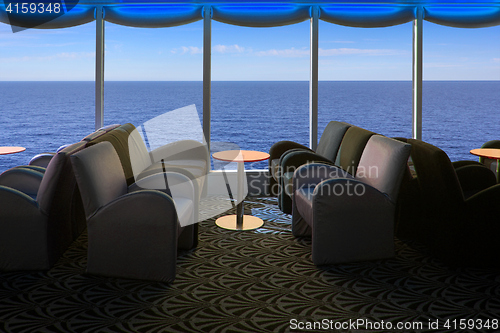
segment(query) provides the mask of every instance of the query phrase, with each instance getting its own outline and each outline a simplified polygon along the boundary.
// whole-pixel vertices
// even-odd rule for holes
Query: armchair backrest
[[[372,135],[367,143],[360,159],[357,171],[355,178],[374,187],[386,195],[394,202],[396,202],[399,190],[411,150],[411,145],[403,142],[379,135]]]
[[[342,140],[347,130],[351,125],[347,123],[343,122],[334,121],[330,121],[327,125],[322,134],[316,150],[316,153],[325,157],[334,162],[336,157]]]
[[[423,141],[415,139],[407,139],[412,146],[412,158],[423,200],[428,211],[435,213],[443,212],[444,214],[448,214],[457,210],[464,202],[464,196],[457,175],[451,162],[446,153],[439,148]]]
[[[121,163],[126,179],[128,186],[135,182],[134,174],[131,162],[131,159],[129,147],[129,137],[134,130],[135,130],[135,126],[129,123],[127,123],[116,128],[94,139],[87,144],[90,146],[102,142],[106,141],[111,143],[115,149]],[[136,146],[144,150],[140,154],[149,154],[146,147],[142,141],[142,146]]]
[[[111,143],[107,142],[102,142],[85,149],[75,154],[70,157],[73,167],[76,179],[80,190],[87,219],[97,211],[101,207],[107,204],[113,200],[127,193],[127,185],[123,170],[117,153]]]
[[[375,133],[359,127],[355,126],[350,126],[347,130],[342,140],[336,159],[335,164],[352,175],[356,174],[357,169],[361,156],[366,145],[371,136],[375,134]]]
[[[152,164],[152,160],[150,155],[144,142],[137,128],[131,131],[128,140],[128,145],[130,157],[130,161],[134,177],[138,175]]]
[[[500,140],[490,140],[482,145],[481,148],[493,148],[500,149]],[[484,163],[488,168],[490,163],[493,161],[497,162],[494,160],[482,157],[479,157],[479,162]]]
[[[66,161],[66,155],[63,153],[59,153],[54,155],[47,166],[46,170],[44,174],[38,190],[36,199],[40,209],[44,214],[48,216],[50,212],[56,191],[63,168]]]
[[[111,124],[113,125],[108,125],[100,128],[92,133],[89,134],[82,139],[82,141],[86,141],[88,142],[93,140],[100,136],[101,136],[110,131],[120,126],[120,124]]]

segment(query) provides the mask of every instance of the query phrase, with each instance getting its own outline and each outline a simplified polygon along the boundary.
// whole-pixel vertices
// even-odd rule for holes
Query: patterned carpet
[[[386,260],[339,265],[319,268],[312,264],[310,256],[310,240],[296,239],[290,233],[290,216],[280,213],[273,198],[256,198],[247,205],[253,215],[265,219],[265,226],[255,231],[236,232],[217,228],[213,219],[200,223],[200,244],[196,250],[179,254],[177,278],[171,285],[86,275],[86,233],[82,234],[56,265],[48,272],[16,272],[0,274],[0,332],[297,332],[325,332],[329,331],[350,332],[361,330],[365,332],[474,331],[499,332],[500,306],[500,276],[498,272],[475,269],[451,269],[425,254],[425,250],[415,244],[409,244],[396,240],[397,257]],[[398,329],[397,324],[406,325],[406,329]]]

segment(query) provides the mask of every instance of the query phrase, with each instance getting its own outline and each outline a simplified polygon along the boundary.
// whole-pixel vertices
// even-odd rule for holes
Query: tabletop
[[[232,162],[253,162],[262,161],[268,159],[270,155],[264,152],[247,150],[229,150],[225,151],[217,152],[212,154],[213,158],[223,161]]]
[[[500,149],[492,148],[480,148],[478,149],[474,149],[470,151],[470,153],[477,156],[495,159],[500,159]]]
[[[3,146],[1,147],[0,148],[0,155],[4,155],[18,153],[26,150],[26,148],[22,147],[15,147]]]

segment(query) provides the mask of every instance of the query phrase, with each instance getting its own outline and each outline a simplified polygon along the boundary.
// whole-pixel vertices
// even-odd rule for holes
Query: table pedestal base
[[[225,229],[234,230],[250,230],[258,228],[263,225],[263,220],[257,217],[249,215],[243,215],[243,220],[241,226],[237,225],[237,215],[229,215],[218,218],[215,223],[220,227]]]

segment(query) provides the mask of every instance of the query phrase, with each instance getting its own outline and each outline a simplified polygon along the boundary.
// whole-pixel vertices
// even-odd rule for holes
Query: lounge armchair
[[[329,162],[334,163],[340,145],[346,131],[351,125],[343,122],[331,121],[325,128],[318,144],[316,151],[298,143],[291,141],[279,141],[272,146],[269,152],[270,156],[269,161],[269,171],[271,176],[270,185],[270,193],[277,193],[279,206],[282,211],[287,213],[291,213],[291,199],[284,191],[283,176],[288,173],[291,179],[296,168],[305,163],[313,161],[320,162]],[[287,161],[286,156],[294,152],[294,157]]]
[[[72,200],[75,189],[75,182],[71,180],[71,166],[67,158],[68,154],[81,148],[82,144],[77,143],[54,155],[43,174],[29,169],[18,168],[2,174],[0,184],[0,270],[6,271],[25,270],[47,270],[53,265],[84,228],[78,218],[71,218],[77,209],[74,205],[79,203]]]
[[[139,190],[135,187],[136,192],[130,192],[118,155],[110,142],[103,142],[80,151],[70,157],[84,204],[87,221],[88,239],[88,273],[108,276],[169,282],[175,279],[177,250],[177,240],[183,229],[179,221],[193,220],[194,189],[190,180],[181,174],[167,173],[169,186],[181,186],[183,194],[178,187],[175,202],[168,194],[168,188],[163,192],[155,190]]]
[[[312,259],[314,264],[318,265],[387,258],[394,255],[394,225],[398,193],[411,148],[409,144],[378,135],[372,135],[362,153],[355,177],[341,168],[327,164],[313,163],[305,165],[296,170],[293,179],[293,192],[292,231],[295,236],[312,236]]]
[[[410,157],[407,171],[403,179],[397,205],[397,236],[401,238],[413,238],[420,228],[421,221],[423,214],[422,204],[423,196],[421,192],[412,158]],[[476,161],[469,160],[453,161],[451,163],[460,184],[464,197],[467,198],[496,184],[496,180],[494,174],[481,163]],[[400,138],[395,139],[408,143],[412,139]]]
[[[349,126],[343,136],[335,158],[333,162],[327,159],[319,160],[315,155],[311,156],[310,153],[301,151],[293,151],[287,154],[283,157],[281,162],[288,170],[282,173],[280,181],[282,185],[281,207],[283,212],[287,213],[291,213],[293,190],[293,186],[292,181],[295,169],[307,163],[318,162],[331,164],[337,166],[351,174],[355,175],[363,150],[370,137],[375,133],[356,126]]]
[[[417,221],[401,221],[397,232],[405,238],[422,242],[437,257],[452,265],[465,265],[490,267],[499,266],[500,244],[497,239],[500,232],[500,224],[498,220],[500,209],[498,203],[500,199],[500,185],[495,185],[495,177],[493,172],[483,165],[466,165],[470,178],[466,180],[463,174],[460,178],[458,173],[464,171],[458,171],[450,160],[446,153],[437,147],[420,140],[407,139],[412,146],[411,154],[416,174],[416,180],[419,187],[419,198],[422,217]],[[475,183],[476,174],[482,187],[490,183],[490,186],[471,195],[464,191],[464,185]]]

